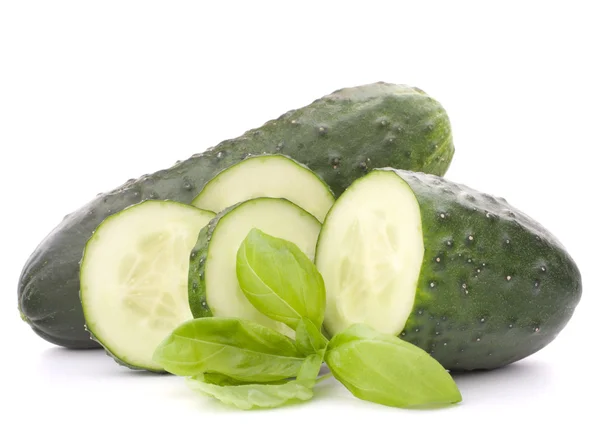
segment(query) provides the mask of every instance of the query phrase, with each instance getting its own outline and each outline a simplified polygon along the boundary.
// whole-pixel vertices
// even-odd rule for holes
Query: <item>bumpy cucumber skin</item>
[[[191,312],[194,318],[212,317],[212,312],[207,304],[206,296],[205,275],[205,264],[208,253],[209,244],[216,226],[222,217],[241,204],[241,202],[228,208],[221,212],[206,225],[199,233],[197,242],[191,253],[190,257],[188,283],[188,299]]]
[[[567,324],[580,300],[582,292],[581,276],[577,266],[560,242],[537,222],[508,204],[504,199],[491,196],[435,176],[392,169],[412,188],[420,205],[425,251],[413,310],[400,337],[424,349],[448,369],[458,371],[498,368],[529,356],[549,344]]]
[[[339,90],[300,109],[291,111],[235,139],[227,140],[168,169],[130,181],[109,193],[102,194],[64,219],[39,245],[24,266],[18,285],[18,303],[21,314],[38,335],[52,343],[71,348],[89,348],[100,347],[84,329],[85,322],[79,299],[79,264],[85,244],[96,228],[106,217],[127,207],[148,199],[173,200],[189,204],[208,181],[220,171],[251,155],[270,153],[282,153],[306,165],[326,181],[337,196],[354,180],[376,167],[389,166],[443,175],[448,168],[454,153],[450,123],[445,111],[439,103],[419,89],[395,84],[375,83],[367,85]]]

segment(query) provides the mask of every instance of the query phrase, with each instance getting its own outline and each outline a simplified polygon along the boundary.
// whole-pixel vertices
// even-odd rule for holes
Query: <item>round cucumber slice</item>
[[[98,227],[86,245],[80,271],[81,299],[88,331],[120,363],[133,368],[160,371],[161,367],[151,360],[156,347],[176,326],[192,318],[187,299],[187,284],[190,252],[196,242],[199,232],[216,214],[176,202],[151,200],[135,205],[109,217]]]
[[[319,221],[323,221],[327,213],[335,200],[333,193],[327,184],[307,167],[286,156],[280,155],[265,155],[250,157],[233,166],[226,169],[218,174],[208,182],[198,196],[193,200],[192,205],[215,212],[219,212],[237,203],[258,197],[283,198],[287,199],[315,216]]]
[[[195,318],[213,316],[247,319],[279,331],[291,337],[294,332],[282,323],[273,320],[260,313],[246,298],[239,286],[236,273],[236,257],[239,247],[251,229],[257,228],[270,235],[293,242],[313,261],[315,249],[321,225],[315,217],[286,199],[258,198],[240,203],[222,212],[200,232],[198,242],[192,253],[190,264],[189,293],[190,307]]]
[[[354,183],[338,200],[329,213],[323,227],[317,248],[316,265],[323,277],[327,292],[325,326],[332,335],[343,330],[354,323],[366,323],[380,332],[396,335],[400,333],[412,310],[424,252],[419,203],[410,187],[394,173],[373,172]]]

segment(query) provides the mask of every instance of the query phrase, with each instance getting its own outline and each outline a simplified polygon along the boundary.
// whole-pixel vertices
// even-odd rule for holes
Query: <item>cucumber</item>
[[[327,291],[325,328],[332,335],[355,323],[365,323],[382,332],[399,336],[428,352],[446,368],[455,371],[497,368],[527,357],[550,343],[569,321],[581,297],[581,276],[576,264],[556,238],[532,219],[509,205],[506,201],[432,175],[383,168],[372,172],[353,183],[332,207],[324,223],[316,251],[316,264],[323,277]]]
[[[88,331],[119,363],[135,369],[162,371],[161,367],[152,360],[153,353],[162,340],[168,336],[175,327],[193,318],[188,306],[187,285],[189,262],[189,254],[195,243],[199,232],[216,214],[172,201],[154,201],[150,200],[126,209],[107,218],[98,228],[88,242],[85,248],[80,270],[81,301]]]
[[[189,204],[208,181],[220,171],[239,162],[247,156],[268,153],[283,153],[306,165],[320,176],[338,196],[353,180],[375,167],[390,166],[444,175],[454,154],[450,124],[446,112],[438,102],[418,89],[400,85],[376,83],[339,90],[300,109],[288,112],[276,119],[235,139],[225,141],[201,154],[196,155],[168,169],[130,181],[110,192],[99,196],[65,218],[38,246],[25,264],[18,283],[18,303],[22,318],[43,338],[55,344],[72,348],[98,348],[83,328],[85,323],[79,299],[79,264],[84,246],[98,225],[108,216],[147,199],[168,199]]]
[[[289,336],[293,336],[294,332],[282,323],[273,320],[260,313],[245,297],[237,282],[236,267],[236,254],[242,242],[253,228],[257,228],[270,235],[293,242],[313,261],[317,239],[321,228],[321,223],[309,213],[287,200],[271,198],[258,198],[242,202],[222,212],[209,223],[199,234],[198,241],[191,254],[188,285],[189,291],[189,303],[193,316],[197,318],[214,316],[247,319],[279,331]]]
[[[319,220],[323,221],[335,198],[331,190],[325,182],[305,166],[288,157],[281,155],[265,155],[247,158],[239,163],[222,171],[207,183],[198,196],[193,200],[192,205],[209,211],[219,212],[242,201],[260,197],[285,198],[309,212]]]

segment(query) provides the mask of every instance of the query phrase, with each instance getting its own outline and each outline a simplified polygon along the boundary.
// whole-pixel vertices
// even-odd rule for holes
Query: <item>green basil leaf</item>
[[[305,355],[309,355],[323,351],[326,348],[328,341],[318,328],[307,318],[302,318],[297,327],[296,328],[295,340],[299,351]]]
[[[267,383],[262,382],[244,381],[238,380],[223,374],[215,373],[202,373],[203,381],[208,382],[206,383],[222,386],[234,386],[252,384],[265,384]],[[285,384],[290,379],[281,379],[283,380],[269,381],[267,384]]]
[[[364,400],[395,407],[433,406],[457,403],[463,399],[451,375],[436,360],[423,350],[394,336],[381,334],[365,325],[357,324],[334,336],[328,345],[325,360],[334,376],[357,397]]]
[[[304,360],[292,341],[277,331],[249,321],[230,318],[208,317],[188,321],[177,328],[155,349],[154,360],[167,371],[176,375],[189,376],[199,375],[206,372],[223,374],[235,379],[243,381],[266,382],[296,376],[300,369]]]
[[[289,381],[284,383],[272,384],[248,384],[236,385],[218,384],[213,382],[209,382],[203,375],[199,375],[187,380],[188,384],[192,389],[213,397],[226,404],[234,406],[241,409],[247,410],[255,408],[275,408],[291,402],[310,400],[313,396],[312,388],[308,387],[298,381]]]
[[[313,396],[313,388],[317,381],[324,355],[324,350],[320,353],[308,356],[304,359],[296,380],[283,380],[264,383],[250,383],[237,380],[228,376],[216,373],[204,373],[188,379],[188,383],[192,389],[213,397],[224,403],[241,409],[264,408],[274,408],[290,402],[310,400]]]
[[[324,355],[324,351],[319,353],[310,355],[304,359],[298,373],[296,380],[301,382],[307,387],[312,387],[315,383],[318,377],[323,361]],[[233,386],[249,384],[284,384],[290,380],[279,380],[266,383],[260,383],[248,381],[241,381],[223,374],[217,373],[203,373],[203,381],[212,384],[223,386]]]
[[[240,246],[237,255],[236,271],[239,284],[246,297],[255,308],[272,319],[284,323],[292,329],[296,328],[302,317],[306,317],[318,327],[322,325],[325,309],[325,287],[322,277],[313,263],[294,243],[265,234],[257,229],[252,229]]]

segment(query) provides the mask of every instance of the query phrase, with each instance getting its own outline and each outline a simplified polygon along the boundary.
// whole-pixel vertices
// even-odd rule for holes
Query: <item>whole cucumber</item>
[[[21,316],[39,336],[55,344],[71,348],[89,348],[100,347],[87,333],[79,295],[79,264],[85,244],[99,224],[108,216],[147,199],[168,199],[189,204],[208,181],[219,172],[251,155],[279,153],[287,155],[306,165],[326,181],[338,197],[351,182],[373,168],[387,166],[442,175],[446,172],[454,154],[451,129],[447,114],[439,102],[417,88],[380,82],[351,88],[341,89],[302,108],[291,111],[235,139],[227,140],[170,168],[130,181],[110,192],[99,196],[68,216],[40,243],[24,266],[18,285],[18,299]]]
[[[555,235],[536,221],[503,199],[433,175],[383,167],[354,182],[336,202],[327,215],[320,232],[315,259],[327,290],[327,307],[324,324],[327,333],[332,336],[357,323],[367,324],[380,332],[398,336],[426,351],[448,370],[461,371],[498,368],[530,356],[552,342],[572,318],[582,294],[581,274],[574,260]]]

